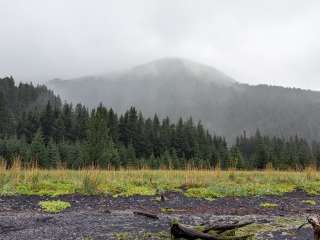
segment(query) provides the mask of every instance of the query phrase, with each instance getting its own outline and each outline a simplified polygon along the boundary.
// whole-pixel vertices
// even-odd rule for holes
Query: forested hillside
[[[11,77],[7,77],[0,80],[0,137],[7,135],[15,135],[18,123],[21,118],[23,112],[34,111],[38,111],[42,110],[49,100],[53,104],[58,106],[62,103],[59,98],[55,96],[53,92],[49,90],[44,86],[34,86],[31,84],[27,84],[21,83],[17,86],[15,86],[14,79]]]
[[[206,128],[217,134],[225,136],[228,142],[233,142],[244,130],[248,135],[254,135],[257,129],[261,129],[262,134],[281,137],[289,137],[297,134],[311,142],[312,140],[320,141],[320,92],[264,85],[254,86],[238,83],[230,77],[211,67],[183,59],[170,58],[159,60],[133,68],[127,71],[97,76],[92,76],[68,80],[56,80],[49,82],[48,86],[56,91],[63,98],[75,103],[80,102],[88,106],[95,106],[102,101],[106,106],[111,107],[117,112],[125,112],[132,104],[142,111],[146,116],[152,117],[155,111],[162,117],[168,116],[175,121],[180,117],[187,118],[191,116],[196,120],[201,120]]]
[[[52,92],[41,86],[36,87],[29,84],[21,84],[16,87],[12,78],[0,79],[0,91],[2,98],[0,98],[1,113],[0,146],[0,155],[10,165],[15,158],[20,158],[24,164],[31,164],[36,162],[42,167],[48,168],[63,164],[70,168],[76,168],[88,166],[112,167],[117,168],[121,167],[180,168],[190,167],[205,168],[219,167],[223,168],[262,169],[268,165],[277,168],[302,168],[320,163],[320,144],[316,143],[310,144],[305,140],[296,136],[289,138],[280,138],[264,136],[258,131],[253,136],[249,137],[244,133],[238,137],[234,145],[228,145],[224,137],[213,135],[204,127],[200,121],[196,122],[191,118],[185,119],[180,118],[174,122],[168,117],[160,119],[157,114],[150,118],[145,116],[135,108],[131,107],[122,114],[118,114],[110,108],[106,108],[102,104],[91,110],[80,104],[74,105],[67,103],[61,104],[59,98],[54,96]]]

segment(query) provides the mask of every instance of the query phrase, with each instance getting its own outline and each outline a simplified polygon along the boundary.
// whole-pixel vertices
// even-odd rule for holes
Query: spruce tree
[[[43,135],[40,129],[38,129],[32,141],[31,146],[31,151],[32,161],[38,164],[42,167],[50,167],[50,163],[48,157],[48,153],[45,144],[44,140]]]
[[[109,131],[107,127],[106,110],[103,106],[99,106],[97,109],[92,111],[91,116],[89,123],[88,136],[85,149],[85,161],[87,165],[91,163],[95,165],[103,167],[107,167],[114,160],[112,159],[118,157],[117,151],[110,136],[109,135]]]
[[[52,138],[51,138],[49,142],[47,147],[48,155],[49,166],[54,168],[57,167],[58,164],[61,163],[61,159],[59,149],[55,142],[54,142]]]

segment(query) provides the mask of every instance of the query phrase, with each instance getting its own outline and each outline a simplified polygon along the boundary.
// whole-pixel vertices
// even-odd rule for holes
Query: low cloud
[[[239,81],[254,84],[264,83],[276,85],[291,86],[320,90],[320,42],[320,29],[317,25],[320,21],[320,2],[316,0],[305,1],[295,0],[269,1],[239,0],[218,1],[214,0],[160,0],[111,1],[95,0],[54,0],[5,0],[0,2],[0,75],[12,75],[21,81],[43,82],[55,78],[69,78],[92,74],[98,74],[130,67],[142,63],[168,56],[175,56],[187,58],[213,66],[232,76]]]

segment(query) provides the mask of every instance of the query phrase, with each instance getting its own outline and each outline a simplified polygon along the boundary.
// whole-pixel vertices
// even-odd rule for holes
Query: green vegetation
[[[163,213],[166,213],[167,214],[175,212],[176,210],[172,208],[162,208],[159,210]]]
[[[131,239],[148,240],[152,239],[153,240],[170,240],[171,238],[170,234],[166,232],[162,231],[163,232],[145,232],[133,233],[123,232],[115,233],[114,235],[117,240],[126,240]]]
[[[188,197],[203,198],[208,200],[212,200],[222,197],[239,197],[269,195],[279,195],[299,189],[303,190],[311,195],[319,193],[320,177],[320,173],[311,169],[301,172],[263,171],[232,171],[232,178],[230,178],[230,171],[212,170],[121,170],[117,171],[113,170],[106,171],[97,169],[73,170],[62,169],[58,170],[42,170],[34,168],[29,169],[21,168],[18,163],[14,163],[15,168],[7,169],[0,163],[0,195],[13,195],[17,194],[28,195],[55,196],[77,193],[90,195],[99,194],[111,195],[115,197],[120,196],[127,196],[140,195],[151,196],[164,191],[181,191]]]
[[[68,202],[66,202],[58,200],[54,200],[50,201],[41,201],[40,200],[39,205],[43,211],[50,213],[58,213],[66,209],[67,208],[71,207],[71,204]]]
[[[285,138],[262,136],[259,130],[252,136],[248,136],[244,133],[236,139],[236,143],[229,147],[224,137],[212,135],[205,129],[201,122],[194,123],[192,119],[184,120],[180,118],[174,124],[169,118],[159,119],[156,113],[153,118],[147,118],[133,107],[121,115],[101,105],[91,111],[82,105],[62,104],[59,98],[45,87],[26,84],[15,86],[13,78],[0,79],[0,196],[23,195],[57,196],[76,193],[89,195],[100,194],[129,197],[135,195],[153,196],[165,191],[181,191],[188,197],[201,198],[211,201],[221,197],[239,197],[269,195],[279,195],[299,189],[303,190],[310,195],[320,195],[320,173],[316,171],[320,165],[320,143],[316,142],[310,143],[304,139],[297,137]],[[69,202],[57,201],[42,201],[38,204],[44,212],[57,213],[71,206]],[[275,229],[274,225],[263,226],[255,224],[244,230],[261,232]],[[279,218],[274,224],[286,230],[293,220]],[[264,202],[259,205],[263,208],[278,208],[277,204]],[[124,240],[128,237],[128,233],[118,233],[115,238]],[[316,205],[315,200],[303,200],[303,204]],[[171,213],[177,210],[163,207],[162,212]],[[146,240],[153,233],[145,233]],[[159,233],[159,239],[168,237]]]
[[[13,164],[14,159],[18,157],[24,166],[29,166],[35,163],[42,168],[57,168],[64,166],[70,169],[76,169],[94,166],[106,169],[134,168],[139,169],[145,168],[154,169],[186,169],[190,168],[207,169],[217,168],[226,169],[263,169],[272,167],[278,169],[295,169],[300,170],[312,166],[320,166],[320,143],[315,142],[311,144],[304,139],[297,137],[283,138],[263,136],[258,129],[255,135],[249,136],[244,133],[236,139],[235,145],[229,146],[224,137],[210,134],[200,121],[195,123],[191,118],[185,120],[180,118],[175,123],[167,117],[161,120],[156,114],[151,118],[145,116],[132,107],[124,113],[119,115],[112,110],[100,105],[91,111],[83,105],[62,104],[59,98],[45,87],[22,84],[16,87],[13,78],[0,79],[0,156],[8,167]],[[85,179],[83,183],[83,192],[97,191],[98,184]],[[231,171],[229,175],[231,182],[235,176]],[[220,193],[220,189],[212,191]]]
[[[123,233],[116,233],[115,236],[117,240],[128,240],[129,238],[129,233],[125,232],[121,232]]]
[[[98,179],[97,175],[91,175],[87,173],[86,172],[82,180],[82,185],[80,189],[79,190],[80,193],[88,195],[97,194],[99,191],[99,177]]]
[[[271,203],[265,202],[266,203],[262,203],[261,202],[260,207],[265,208],[277,208],[278,206],[278,204]]]
[[[22,195],[29,195],[50,196],[56,196],[70,194],[75,193],[75,191],[74,187],[71,183],[58,181],[54,180],[52,181],[44,180],[36,186],[33,186],[31,182],[31,184],[26,183],[28,184],[21,183],[23,184],[18,184],[16,189],[17,193],[21,194]]]
[[[314,200],[309,200],[311,199],[307,200],[303,200],[302,203],[309,205],[314,205],[312,206],[317,205],[316,201]]]
[[[144,232],[142,238],[144,240],[152,239],[157,240],[169,240],[169,239],[171,240],[171,238],[170,234],[164,231],[160,232]]]
[[[139,107],[143,112],[157,109],[162,116],[176,116],[177,112],[182,112],[186,115],[191,116],[195,119],[200,119],[210,127],[210,132],[222,132],[227,139],[234,139],[236,134],[246,128],[248,137],[255,129],[260,128],[261,132],[273,136],[294,137],[295,134],[305,137],[310,144],[313,140],[320,141],[320,113],[319,109],[320,97],[319,91],[304,90],[297,88],[287,88],[262,84],[252,86],[245,84],[230,82],[224,77],[220,78],[216,73],[205,75],[195,75],[185,60],[169,59],[161,59],[124,72],[120,78],[117,74],[113,79],[110,75],[98,81],[92,81],[95,77],[83,77],[80,81],[54,81],[53,86],[62,96],[94,106],[101,101],[111,105],[117,109],[123,109],[128,103],[139,103]],[[264,157],[261,161],[270,157],[294,168],[296,163],[300,164],[298,158],[287,158],[283,155],[271,152],[268,145],[263,144],[259,153]],[[272,148],[278,150],[286,148],[290,156],[290,151],[296,152],[302,150],[279,144],[275,141]],[[150,69],[155,69],[156,75],[148,75],[147,80],[141,72],[149,72]],[[122,97],[126,92],[126,87],[131,90],[129,96]],[[148,83],[148,92],[144,91]],[[254,164],[253,159],[247,162]],[[227,84],[219,84],[222,82],[228,82]],[[118,78],[123,80],[117,82]],[[264,155],[263,152],[269,153]]]
[[[265,234],[269,234],[273,232],[278,231],[282,232],[284,235],[291,236],[293,233],[292,229],[296,229],[300,226],[305,223],[305,217],[270,217],[270,222],[266,223],[256,223],[240,228],[235,231],[229,231],[225,232],[225,236],[235,235],[240,236],[247,235],[251,235],[251,234],[259,236],[259,240]],[[168,232],[137,232],[131,233],[125,232],[115,233],[115,238],[118,240],[126,240],[133,236],[137,239],[147,240],[151,239],[158,240],[168,240],[172,238]],[[204,228],[204,226],[200,225],[194,227],[195,230],[202,231]],[[304,228],[311,228],[307,224]],[[252,239],[256,239],[254,236]]]
[[[293,217],[295,218],[289,217],[275,217],[270,223],[266,224],[252,224],[239,229],[235,233],[240,235],[251,234],[258,234],[260,235],[264,233],[268,234],[268,233],[276,231],[281,231],[285,234],[286,234],[290,235],[291,233],[290,229],[296,229],[304,223],[305,223],[305,218],[301,218]]]
[[[208,200],[213,200],[218,197],[219,197],[218,193],[210,190],[213,190],[208,188],[202,187],[198,188],[193,188],[187,189],[187,190],[185,194],[186,196],[191,197],[200,198],[204,198]]]
[[[235,196],[242,197],[248,196],[271,195],[281,195],[287,192],[292,192],[295,188],[294,184],[284,183],[279,183],[281,182],[276,183],[270,182],[262,183],[258,181],[256,182],[243,182],[239,179],[237,179],[241,182],[229,181],[225,182],[219,181],[215,184],[210,185],[205,188],[191,188],[186,191],[186,196],[193,197],[198,197],[205,198],[209,200],[212,200],[219,197],[237,197]]]

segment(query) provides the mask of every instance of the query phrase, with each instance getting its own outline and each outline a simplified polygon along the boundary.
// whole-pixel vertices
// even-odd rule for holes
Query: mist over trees
[[[21,113],[26,113],[30,110],[41,110],[45,106],[48,101],[54,103],[52,104],[60,105],[61,103],[60,99],[55,96],[53,92],[49,90],[44,86],[33,86],[32,83],[28,84],[20,83],[18,87],[15,86],[14,79],[11,77],[7,77],[0,80],[0,137],[2,137],[15,134],[18,121],[21,116]]]
[[[146,167],[153,168],[173,168],[180,169],[188,167],[207,168],[220,167],[224,169],[230,168],[249,169],[262,169],[268,166],[281,169],[298,169],[320,164],[320,145],[317,141],[310,144],[307,140],[294,136],[286,138],[263,136],[258,129],[253,136],[247,136],[246,132],[236,138],[235,144],[229,146],[224,137],[213,135],[206,129],[200,121],[196,122],[191,118],[185,120],[181,118],[174,122],[168,117],[162,119],[156,114],[151,118],[145,116],[134,107],[130,108],[122,114],[118,114],[111,108],[107,108],[101,104],[91,110],[81,104],[74,105],[67,103],[62,104],[60,99],[44,86],[34,86],[30,84],[21,84],[16,87],[12,78],[0,79],[0,110],[1,114],[0,143],[0,156],[10,165],[15,158],[20,158],[25,165],[37,162],[41,167],[50,168],[64,163],[68,168],[77,168],[95,165],[105,168],[133,167],[138,168]]]
[[[157,60],[153,62],[138,66],[127,71],[99,76],[90,76],[66,81],[60,80],[51,81],[48,85],[64,98],[74,103],[81,102],[87,106],[96,107],[99,102],[103,102],[107,106],[111,106],[116,112],[123,113],[132,105],[143,112],[145,116],[152,117],[155,112],[162,118],[169,116],[172,121],[176,121],[182,116],[185,120],[191,115],[195,121],[201,120],[204,126],[212,132],[226,137],[228,142],[234,142],[237,136],[246,131],[248,136],[255,134],[256,130],[260,129],[263,135],[283,137],[289,137],[297,135],[310,141],[320,141],[320,93],[318,92],[264,85],[254,86],[239,83],[214,68],[183,59],[169,58]]]

